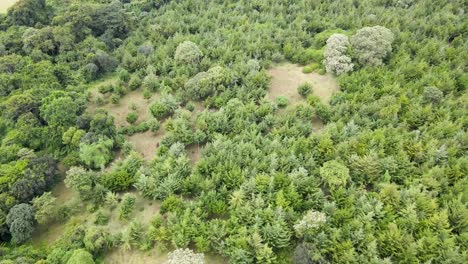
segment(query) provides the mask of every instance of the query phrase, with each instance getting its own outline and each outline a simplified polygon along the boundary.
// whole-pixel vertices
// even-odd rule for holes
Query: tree
[[[351,37],[351,44],[353,48],[354,53],[358,61],[363,65],[374,66],[378,66],[382,64],[384,59],[391,53],[392,49],[392,43],[394,40],[394,36],[392,32],[388,29],[384,27],[380,26],[375,26],[373,27],[365,27],[357,31],[356,34]]]
[[[48,19],[49,8],[46,4],[46,0],[20,0],[8,10],[8,15],[9,21],[13,24],[21,26],[27,26],[32,27],[37,23],[41,23],[45,24]]]
[[[42,195],[33,199],[32,203],[35,208],[35,218],[39,224],[47,224],[57,219],[59,212],[59,205],[56,198],[52,196],[51,192],[47,192]]]
[[[439,89],[438,88],[433,86],[428,86],[430,87],[425,87],[423,93],[423,98],[425,102],[436,104],[440,103],[443,97],[443,92]]]
[[[346,185],[346,184],[349,179],[349,169],[344,165],[338,161],[334,160],[332,160],[324,163],[322,167],[320,169],[320,175],[323,181],[332,189]]]
[[[81,167],[72,167],[67,171],[65,180],[64,180],[66,187],[72,189],[78,193],[81,199],[85,200],[89,200],[93,198],[94,194],[93,189],[95,185],[97,180],[97,176],[92,171],[88,171]]]
[[[168,254],[168,259],[167,264],[204,264],[205,262],[204,255],[202,254],[198,254],[194,253],[191,249],[177,249]]]
[[[80,112],[80,107],[75,100],[68,96],[66,97],[61,97],[56,99],[52,99],[49,103],[45,103],[41,108],[41,115],[48,124],[54,126],[65,127],[69,127],[74,125]]]
[[[78,249],[74,250],[68,261],[65,263],[70,264],[93,264],[95,263],[92,256],[89,252],[84,249]]]
[[[294,225],[294,228],[298,237],[300,238],[304,236],[309,231],[318,227],[324,223],[326,222],[326,216],[324,213],[315,211],[313,210],[309,210],[298,223]]]
[[[185,88],[192,97],[197,100],[205,99],[207,97],[223,90],[225,86],[227,86],[229,78],[228,73],[226,69],[220,66],[215,67],[211,68],[206,72],[201,72],[196,75],[187,81],[185,85]]]
[[[104,250],[107,245],[109,237],[109,233],[101,228],[93,227],[86,229],[86,233],[83,239],[83,242],[87,250],[95,254],[99,253],[103,250]]]
[[[12,236],[12,242],[17,244],[21,244],[31,238],[32,235],[35,228],[35,211],[34,207],[28,204],[23,203],[13,206],[15,207],[11,208],[7,216],[6,221],[7,225],[9,226],[9,230]]]
[[[354,66],[351,62],[351,58],[347,54],[349,43],[348,37],[343,34],[333,34],[328,38],[324,53],[324,62],[326,70],[330,73],[334,73],[338,75],[352,71]]]
[[[113,140],[109,139],[100,139],[98,142],[89,144],[83,143],[80,144],[80,149],[79,154],[80,158],[88,167],[92,168],[96,168],[103,169],[107,163],[111,161],[113,156],[112,150],[113,146]]]
[[[196,44],[190,41],[185,41],[181,43],[180,43],[177,48],[175,54],[175,59],[176,61],[185,63],[190,64],[194,64],[198,63],[203,55],[203,54],[200,50]]]

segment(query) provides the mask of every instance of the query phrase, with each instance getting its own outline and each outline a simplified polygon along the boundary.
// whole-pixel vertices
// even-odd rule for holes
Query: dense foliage
[[[116,247],[145,251],[155,247],[168,251],[175,263],[203,263],[202,256],[185,249],[221,255],[230,263],[417,263],[466,263],[468,256],[468,212],[467,103],[468,20],[465,1],[370,0],[360,1],[277,0],[205,1],[19,0],[0,20],[0,238],[0,263],[92,263]],[[270,80],[266,70],[278,63],[287,61],[305,66],[304,72],[332,73],[341,87],[328,102],[322,102],[310,84],[290,88],[306,99],[296,104],[282,95],[271,101],[265,99]],[[86,224],[71,220],[57,242],[40,249],[28,242],[37,226],[65,221],[78,211],[95,214]],[[146,99],[153,98],[147,110],[153,116],[144,121],[136,106],[124,118],[125,126],[119,125],[105,108],[107,102],[116,105],[130,92],[141,92]],[[129,136],[145,131],[163,134],[151,162],[144,161],[127,140]],[[160,211],[146,224],[132,218],[138,209],[137,196],[129,191],[137,192],[148,199],[162,202]],[[59,180],[59,168],[66,170],[64,183],[81,201],[60,202],[48,192]],[[114,209],[125,228],[116,230],[107,222]],[[201,150],[199,161],[189,155],[189,149]],[[117,149],[123,158],[113,162]],[[325,126],[321,129],[314,120],[319,120]]]

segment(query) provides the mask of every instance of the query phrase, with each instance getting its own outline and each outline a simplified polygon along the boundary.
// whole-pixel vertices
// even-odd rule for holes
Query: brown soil
[[[115,264],[162,264],[167,261],[167,257],[166,253],[161,253],[154,249],[147,252],[143,252],[135,250],[125,250],[121,248],[118,248],[105,255],[104,263]]]
[[[162,127],[156,134],[150,131],[145,132],[132,135],[127,137],[127,138],[137,152],[141,154],[146,161],[151,161],[154,156],[159,145],[164,136],[164,132]]]
[[[201,152],[202,146],[200,146],[197,144],[193,144],[186,147],[186,151],[187,155],[190,160],[192,164],[195,164],[200,160],[201,156]]]
[[[156,249],[153,249],[147,252],[143,252],[136,250],[131,250],[127,251],[119,248],[107,254],[104,260],[104,263],[121,264],[164,264],[167,260],[167,253],[160,252]],[[220,256],[208,255],[205,254],[205,264],[224,264],[229,262]]]
[[[339,87],[332,75],[327,74],[323,75],[316,73],[303,74],[302,67],[292,64],[282,64],[273,68],[268,71],[272,78],[271,85],[267,95],[267,99],[274,100],[279,96],[284,96],[288,98],[291,105],[294,105],[304,99],[298,94],[297,89],[300,84],[307,82],[311,83],[313,87],[313,93],[319,97],[325,102],[328,102],[334,92],[338,91]]]

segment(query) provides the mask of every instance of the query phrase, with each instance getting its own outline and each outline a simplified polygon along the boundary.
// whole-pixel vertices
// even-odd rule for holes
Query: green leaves
[[[337,160],[332,160],[324,163],[320,170],[320,175],[324,183],[332,190],[340,187],[344,187],[347,183],[350,177],[348,168]]]

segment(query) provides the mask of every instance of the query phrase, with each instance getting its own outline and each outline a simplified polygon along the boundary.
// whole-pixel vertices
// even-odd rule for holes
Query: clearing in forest
[[[90,91],[91,97],[91,101],[88,105],[88,111],[93,112],[100,108],[104,109],[110,113],[114,118],[114,122],[117,128],[119,128],[130,125],[126,120],[128,113],[135,111],[138,113],[138,118],[136,123],[139,123],[150,120],[152,117],[150,110],[150,105],[158,99],[158,94],[153,94],[150,99],[145,99],[143,96],[143,92],[139,89],[129,92],[120,98],[119,102],[116,105],[110,102],[110,94],[106,94],[104,95],[99,92],[99,87],[109,85],[116,85],[118,79],[112,77],[95,85]],[[132,144],[136,151],[140,153],[145,160],[151,160],[153,158],[158,144],[164,136],[163,126],[156,134],[149,131],[142,133],[137,133],[131,136],[127,136],[128,141]],[[96,100],[99,97],[103,99],[103,105],[97,105]]]
[[[18,1],[19,0],[0,0],[0,13],[6,13],[8,8],[10,7]]]
[[[298,93],[297,89],[300,84],[307,82],[313,85],[313,94],[321,98],[323,102],[327,103],[330,99],[333,93],[339,90],[339,87],[333,76],[329,74],[321,75],[315,72],[307,74],[301,72],[303,68],[297,65],[291,64],[286,64],[278,65],[268,70],[268,72],[272,78],[271,85],[267,95],[267,99],[274,101],[277,96],[284,96],[288,98],[290,105],[296,104],[303,99]]]

